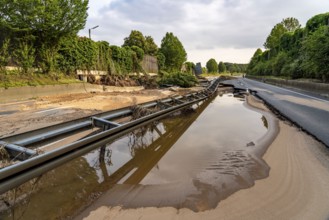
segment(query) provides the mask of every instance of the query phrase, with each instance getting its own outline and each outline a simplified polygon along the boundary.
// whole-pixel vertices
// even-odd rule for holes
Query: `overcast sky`
[[[222,61],[244,63],[248,63],[255,50],[262,46],[267,36],[275,24],[279,23],[283,18],[290,17],[296,17],[304,27],[307,20],[317,14],[324,13],[329,11],[329,0],[89,0],[88,19],[84,30],[80,31],[79,35],[84,36],[88,36],[88,28],[100,25],[97,29],[92,30],[92,39],[97,41],[102,40],[108,41],[111,45],[116,45],[121,46],[125,37],[129,36],[131,30],[139,30],[145,35],[149,35],[153,37],[157,45],[160,47],[161,41],[166,32],[172,32],[179,38],[188,54],[188,60],[194,62],[201,62],[204,67],[209,58],[214,58],[218,61]]]

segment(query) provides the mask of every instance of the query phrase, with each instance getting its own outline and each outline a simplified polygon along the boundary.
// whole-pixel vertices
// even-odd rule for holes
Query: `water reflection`
[[[256,146],[246,148],[246,143],[257,140],[266,133],[267,123],[265,118],[258,114],[243,107],[242,98],[235,98],[230,94],[222,94],[222,96],[205,102],[198,107],[196,105],[184,112],[151,124],[136,130],[125,136],[52,171],[45,175],[40,179],[37,191],[28,196],[29,203],[22,202],[13,209],[16,216],[23,214],[24,219],[42,219],[46,216],[50,219],[64,218],[78,213],[101,195],[104,194],[103,200],[99,200],[98,205],[120,205],[124,207],[161,206],[187,207],[196,211],[205,210],[216,206],[219,201],[239,189],[251,186],[255,179],[264,178],[267,174],[268,168],[264,162],[253,154],[253,150]],[[11,219],[13,212],[0,215],[0,219]]]

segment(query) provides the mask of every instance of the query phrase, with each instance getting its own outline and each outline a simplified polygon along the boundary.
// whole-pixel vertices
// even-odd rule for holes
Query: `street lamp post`
[[[89,29],[89,37],[91,40],[91,30],[94,29],[95,29],[99,27],[99,25],[95,26]]]

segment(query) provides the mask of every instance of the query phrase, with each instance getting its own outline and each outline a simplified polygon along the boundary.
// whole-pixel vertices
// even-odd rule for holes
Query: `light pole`
[[[99,25],[95,26],[89,29],[89,37],[91,40],[91,30],[94,29],[95,29],[99,27]]]

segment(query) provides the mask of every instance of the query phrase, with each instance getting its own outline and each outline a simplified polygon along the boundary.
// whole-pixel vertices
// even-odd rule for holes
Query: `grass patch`
[[[43,74],[39,73],[27,74],[21,74],[19,71],[15,70],[8,70],[0,73],[0,88],[20,87],[27,86],[34,86],[51,85],[64,84],[77,83],[81,82],[73,76],[69,76],[62,74]]]
[[[285,76],[280,76],[264,75],[260,76],[252,75],[248,75],[246,76],[250,78],[261,79],[274,79],[285,80],[289,80],[292,78]]]
[[[306,82],[319,83],[323,83],[323,81],[318,79],[308,78],[304,78],[292,79],[291,77],[287,76],[280,76],[264,75],[261,76],[257,75],[247,75],[247,78],[259,80],[273,79],[274,80],[289,80],[301,82]]]
[[[175,73],[167,73],[163,74],[161,78],[159,79],[158,84],[161,85],[167,84],[170,85],[174,85],[182,87],[187,88],[194,86],[198,83],[198,81],[194,74],[188,73],[184,73],[179,72]]]

